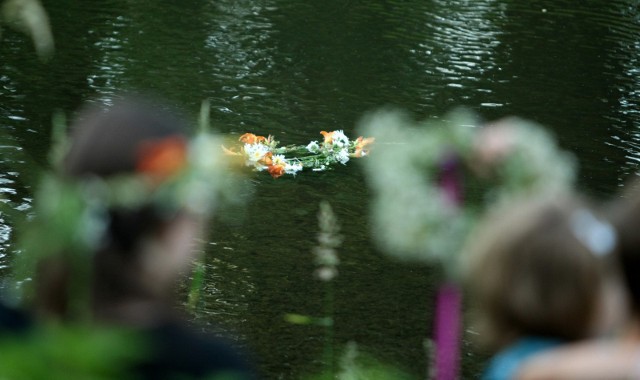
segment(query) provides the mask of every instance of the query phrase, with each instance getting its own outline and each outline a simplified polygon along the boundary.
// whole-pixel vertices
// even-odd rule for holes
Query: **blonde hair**
[[[533,200],[524,200],[492,212],[481,224],[470,241],[465,278],[469,293],[472,313],[471,318],[481,343],[491,349],[500,348],[521,336],[530,335],[551,337],[567,340],[574,340],[587,337],[595,320],[603,277],[600,261],[576,235],[570,220],[575,211],[586,209],[584,202],[571,195],[555,195]]]

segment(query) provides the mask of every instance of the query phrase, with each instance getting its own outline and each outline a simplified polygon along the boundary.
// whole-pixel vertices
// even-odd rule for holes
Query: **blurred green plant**
[[[77,379],[83,380],[118,379],[131,379],[132,365],[145,356],[149,348],[140,334],[125,330],[84,325],[49,325],[37,327],[23,334],[4,334],[0,340],[0,379],[47,379],[54,380]]]
[[[54,49],[54,40],[50,25],[48,16],[42,4],[37,0],[5,0],[0,6],[0,25],[5,24],[18,30],[30,36],[34,44],[37,55],[42,59],[46,59],[52,56]]]

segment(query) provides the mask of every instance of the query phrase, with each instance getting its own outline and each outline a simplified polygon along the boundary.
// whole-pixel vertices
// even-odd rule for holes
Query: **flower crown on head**
[[[208,102],[203,102],[200,131],[190,141],[179,135],[144,141],[137,147],[135,172],[111,176],[107,178],[92,177],[74,180],[59,174],[60,170],[45,172],[34,199],[34,216],[23,227],[18,244],[23,253],[19,255],[16,267],[19,278],[31,277],[37,262],[45,256],[63,253],[86,258],[104,242],[109,220],[109,210],[116,208],[134,209],[151,204],[161,214],[169,218],[183,211],[200,215],[208,215],[220,202],[234,199],[237,182],[237,173],[227,158],[219,149],[222,139],[208,131]],[[50,158],[54,168],[59,169],[69,144],[65,134],[66,126],[63,119],[59,118],[54,122],[53,141]]]

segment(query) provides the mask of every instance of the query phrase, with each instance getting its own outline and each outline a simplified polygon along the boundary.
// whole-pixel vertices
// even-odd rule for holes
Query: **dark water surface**
[[[319,138],[319,130],[343,129],[350,137],[361,115],[380,106],[395,105],[411,111],[419,119],[435,117],[460,104],[471,108],[488,120],[514,114],[540,122],[555,131],[563,147],[573,150],[581,163],[580,184],[590,194],[601,197],[612,195],[637,168],[640,158],[640,15],[636,1],[520,1],[510,0],[448,1],[256,1],[230,0],[202,1],[50,0],[43,3],[50,14],[57,47],[53,60],[39,63],[28,38],[5,29],[0,44],[0,127],[9,134],[0,140],[0,194],[20,212],[28,213],[38,165],[45,165],[51,115],[56,108],[72,112],[88,99],[109,103],[114,94],[131,88],[155,92],[195,115],[202,99],[211,98],[213,123],[220,132],[273,134],[284,143],[303,143]],[[276,180],[258,174],[251,182],[252,199],[245,212],[229,211],[212,228],[207,248],[207,274],[204,301],[195,316],[201,322],[230,329],[255,352],[266,379],[293,379],[320,368],[323,332],[314,327],[290,325],[282,320],[285,313],[321,314],[323,288],[312,276],[313,266],[310,252],[317,229],[316,214],[320,200],[329,200],[342,223],[346,239],[340,253],[342,262],[336,285],[336,342],[356,341],[361,348],[420,377],[427,372],[423,341],[430,333],[432,295],[439,275],[429,268],[393,263],[374,249],[368,236],[367,213],[368,195],[360,167],[352,162],[333,171]],[[11,258],[13,221],[0,213],[0,264],[6,274]],[[465,343],[463,378],[475,377],[484,360]],[[24,152],[33,162],[20,158]]]

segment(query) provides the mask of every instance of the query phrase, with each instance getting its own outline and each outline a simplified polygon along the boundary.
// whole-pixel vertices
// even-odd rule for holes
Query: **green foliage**
[[[143,357],[146,351],[144,342],[140,336],[130,331],[100,328],[93,326],[74,325],[65,327],[58,326],[38,327],[24,335],[6,335],[0,341],[0,379],[47,379],[52,380],[75,379],[130,379],[131,364]]]

